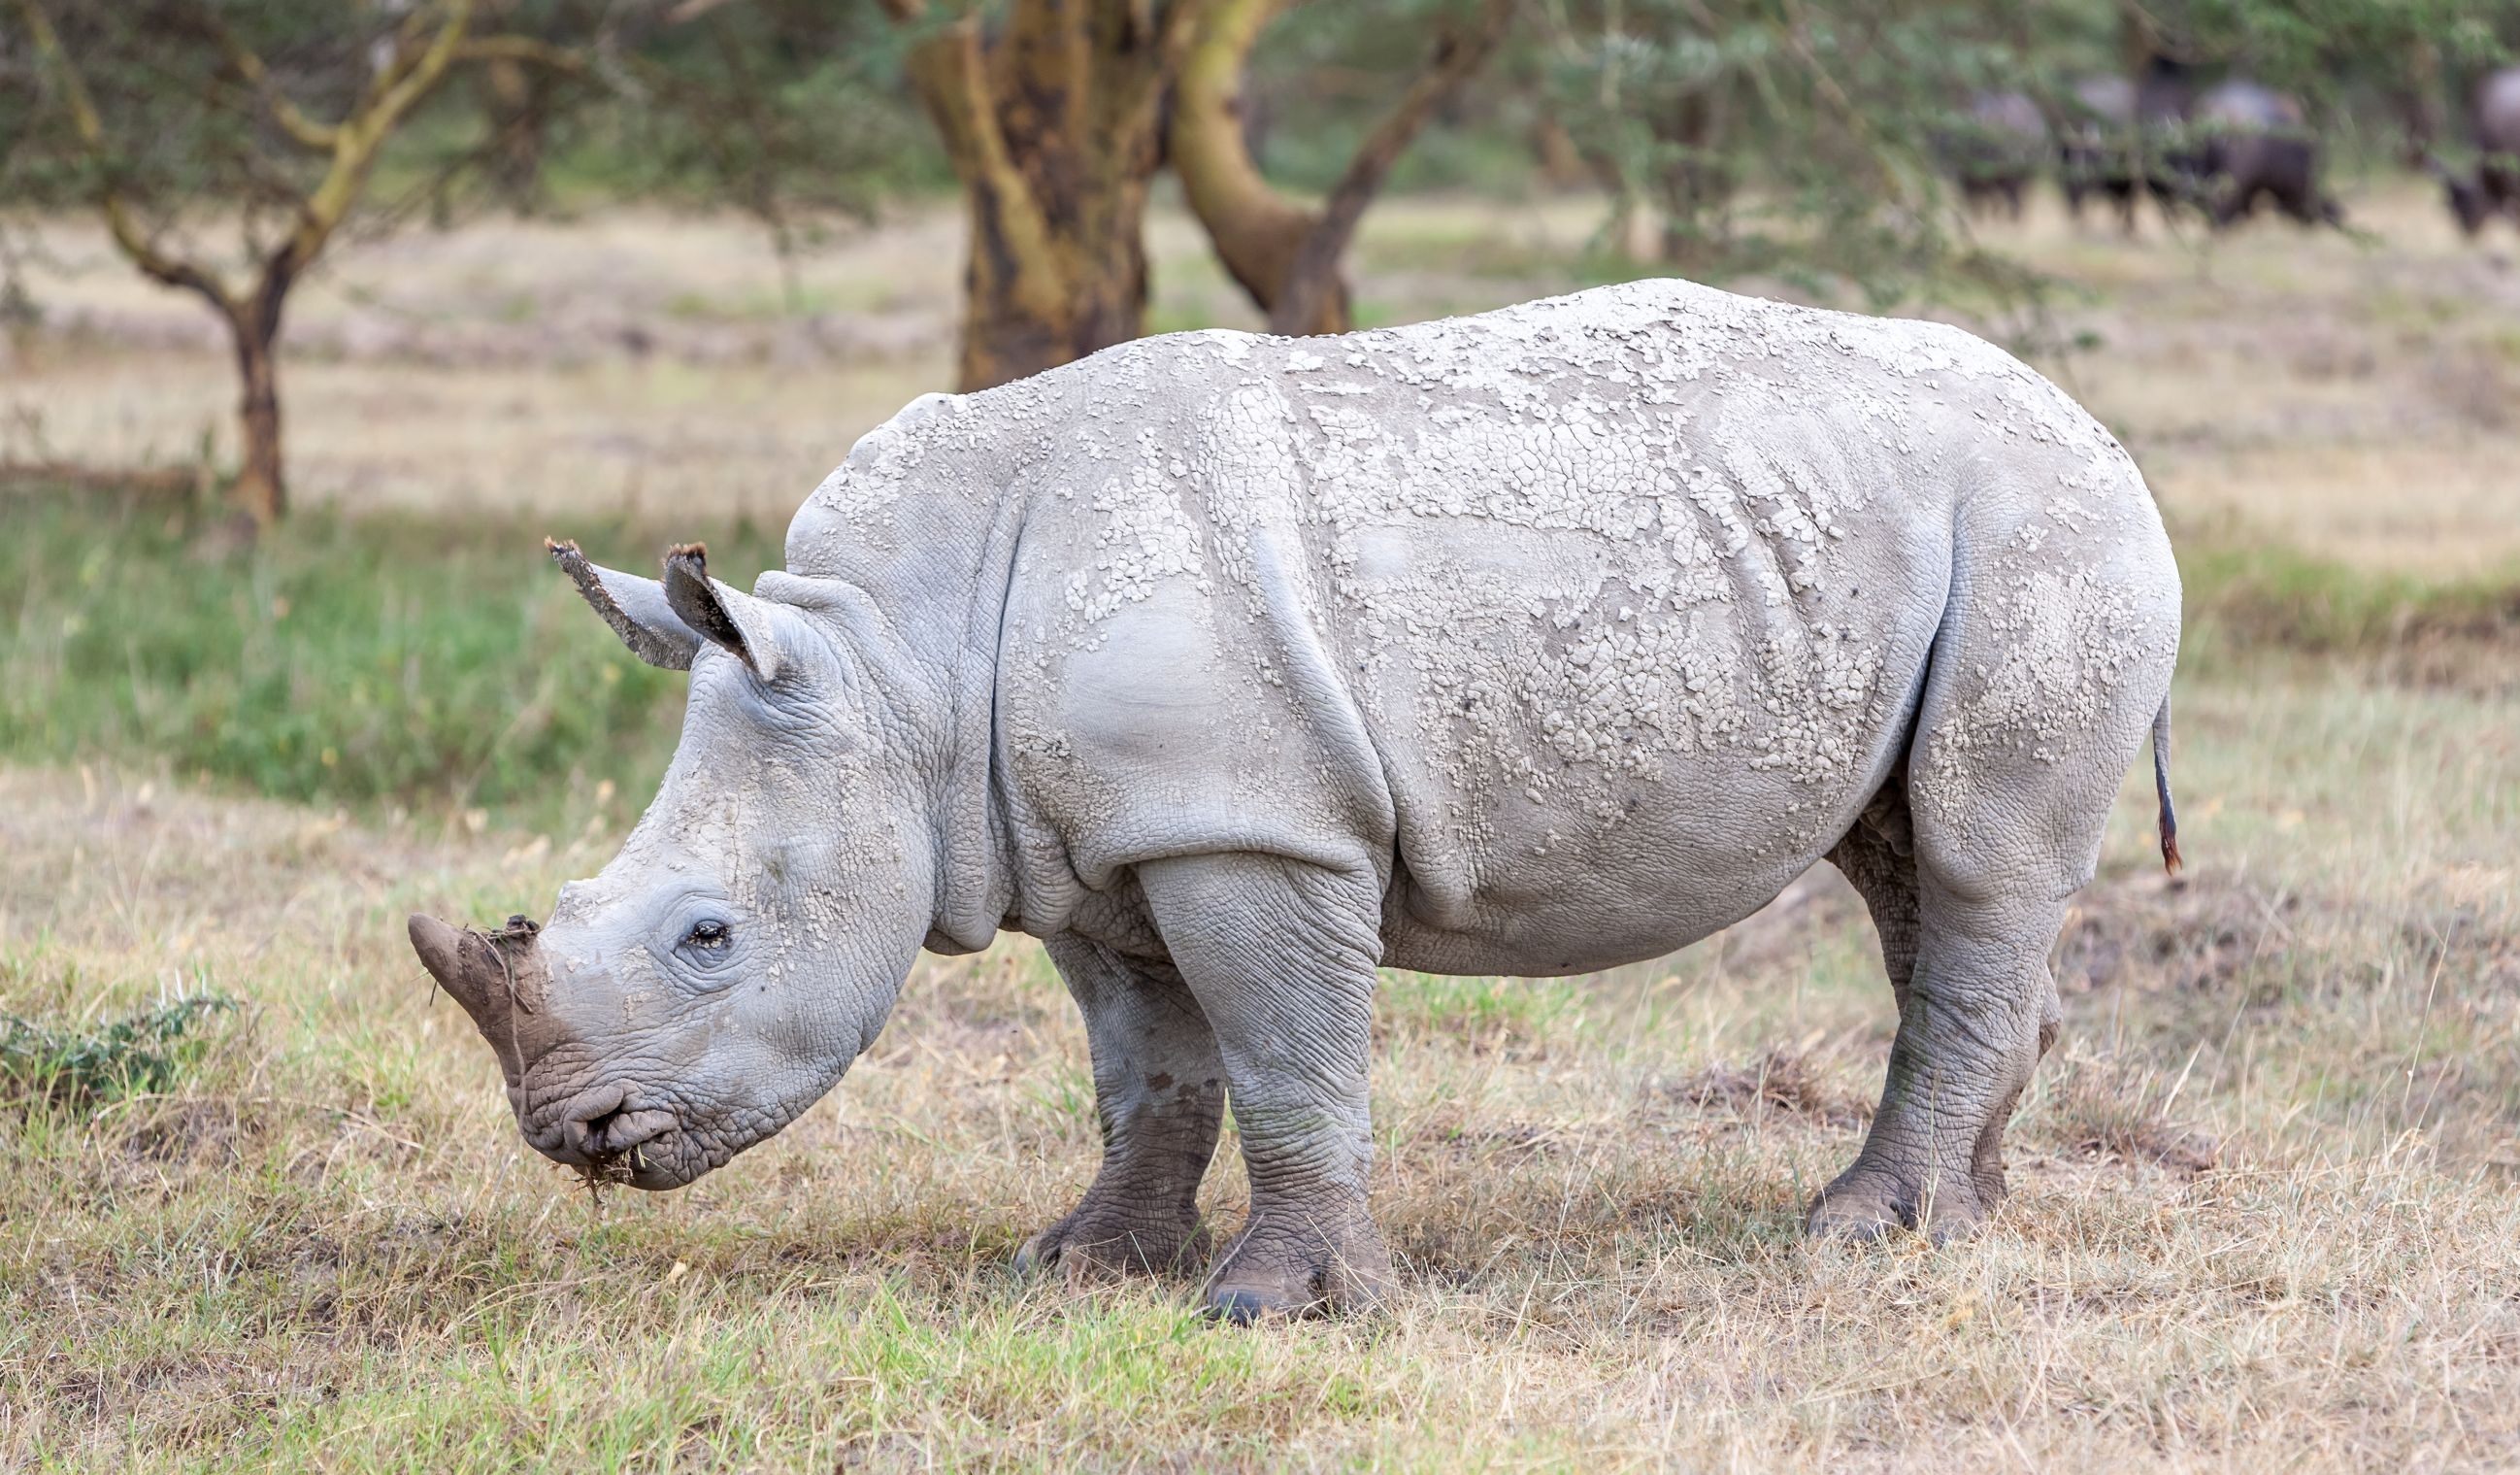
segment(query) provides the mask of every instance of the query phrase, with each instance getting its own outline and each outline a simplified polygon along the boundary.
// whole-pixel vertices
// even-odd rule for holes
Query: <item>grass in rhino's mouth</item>
[[[607,1189],[632,1185],[644,1165],[642,1157],[643,1145],[635,1145],[620,1152],[595,1155],[586,1162],[569,1166],[587,1190],[591,1205],[600,1210],[603,1205],[603,1195]]]

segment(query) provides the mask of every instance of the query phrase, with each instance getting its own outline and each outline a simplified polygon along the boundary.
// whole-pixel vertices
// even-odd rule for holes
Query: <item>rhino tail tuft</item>
[[[2158,822],[2161,852],[2167,874],[2177,876],[2184,863],[2178,843],[2177,819],[2171,791],[2169,769],[2171,727],[2171,710],[2169,698],[2166,694],[2152,723],[2151,736],[2154,775],[2158,805]]]

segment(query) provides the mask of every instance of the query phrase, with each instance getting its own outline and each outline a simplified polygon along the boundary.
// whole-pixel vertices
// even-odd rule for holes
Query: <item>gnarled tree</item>
[[[1148,288],[1143,219],[1149,186],[1162,161],[1162,111],[1198,8],[1194,0],[1014,0],[1004,23],[993,30],[976,8],[950,15],[932,11],[925,0],[881,0],[889,15],[915,31],[908,70],[962,184],[968,228],[966,298],[957,380],[965,391],[985,388],[1078,358],[1142,334]]]
[[[333,5],[109,4],[102,0],[15,0],[53,95],[50,115],[117,249],[150,279],[202,297],[227,327],[241,381],[242,456],[234,497],[258,526],[278,521],[287,505],[276,353],[288,296],[330,245],[363,194],[385,143],[461,63],[502,61],[575,68],[575,59],[531,36],[476,32],[474,0],[415,4],[394,15]],[[242,277],[188,239],[179,224],[207,210],[232,211],[245,236]]]
[[[1500,46],[1512,21],[1512,0],[1481,0],[1473,13],[1443,16],[1427,63],[1359,145],[1328,198],[1315,206],[1281,193],[1265,179],[1248,151],[1243,89],[1251,53],[1268,25],[1301,0],[1211,0],[1202,9],[1180,77],[1170,129],[1172,165],[1220,260],[1281,334],[1335,333],[1351,327],[1351,303],[1340,266],[1363,215],[1413,140]]]

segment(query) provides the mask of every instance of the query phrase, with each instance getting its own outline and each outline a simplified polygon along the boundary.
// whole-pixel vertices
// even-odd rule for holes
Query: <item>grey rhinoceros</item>
[[[1869,903],[1900,1013],[1884,1096],[1860,1154],[1811,1208],[1813,1233],[1966,1230],[2002,1194],[2001,1129],[2060,1017],[2047,958],[2070,894],[2090,878],[2120,779],[2152,733],[2164,855],[2176,860],[2163,750],[2181,583],[2156,507],[2127,453],[2065,394],[2002,351],[1953,327],[1837,314],[1655,280],[1399,329],[1297,341],[1211,331],[1146,339],[984,393],[924,396],[862,439],[793,519],[785,561],[745,594],[712,578],[697,546],[669,553],[660,582],[600,569],[554,545],[588,600],[641,658],[692,672],[683,738],[655,802],[601,875],[563,888],[547,926],[472,933],[415,916],[414,945],[498,1048],[522,1132],[544,1154],[655,1189],[686,1183],[796,1118],[875,1040],[919,950],[976,950],[1007,928],[1038,936],[1084,1012],[1105,1150],[1083,1200],[1022,1253],[1069,1268],[1162,1269],[1205,1253],[1195,1195],[1231,1100],[1251,1183],[1249,1221],[1208,1271],[1207,1304],[1230,1316],[1370,1304],[1392,1272],[1369,1208],[1368,1045],[1378,966],[1512,975],[1573,974],[1665,954],[1747,915],[1826,857]]]

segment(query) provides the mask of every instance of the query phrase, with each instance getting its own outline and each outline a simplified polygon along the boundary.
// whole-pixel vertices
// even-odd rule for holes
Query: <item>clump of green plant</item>
[[[197,1064],[208,1041],[202,1026],[207,1017],[232,1011],[236,1002],[224,994],[207,991],[171,996],[146,1009],[91,1027],[55,1026],[12,1014],[0,1014],[0,1099],[77,1105],[171,1090]]]

